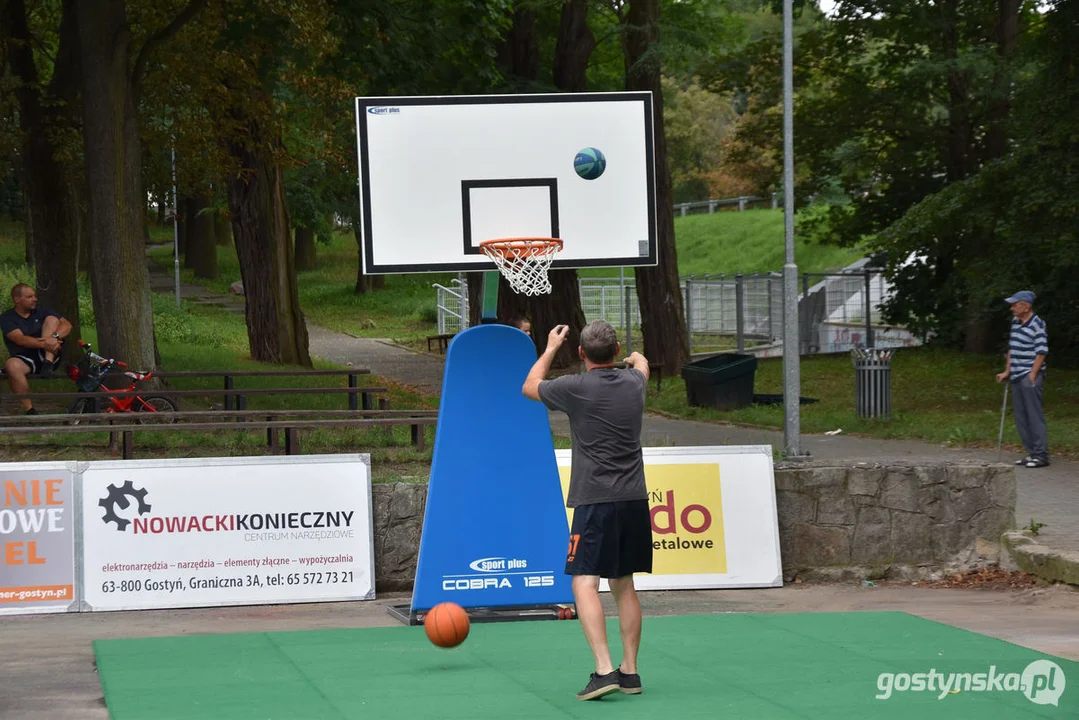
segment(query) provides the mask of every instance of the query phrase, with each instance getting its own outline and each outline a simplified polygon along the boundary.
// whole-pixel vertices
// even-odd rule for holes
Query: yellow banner
[[[727,559],[724,535],[720,473],[718,462],[702,464],[646,464],[645,471],[653,533],[653,575],[689,575],[722,574],[727,573]],[[570,469],[568,465],[559,465],[559,471],[564,500],[568,495]],[[568,523],[572,526],[572,509],[567,509]]]

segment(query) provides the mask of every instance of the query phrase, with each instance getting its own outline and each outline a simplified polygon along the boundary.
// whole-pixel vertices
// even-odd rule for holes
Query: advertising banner
[[[369,455],[326,455],[320,456],[210,458],[101,462],[89,463],[82,476],[84,610],[110,610],[357,600],[374,598],[373,531]]]
[[[0,472],[0,615],[67,611],[75,605],[75,522],[73,473],[65,463],[4,463]]]
[[[714,447],[647,447],[643,449],[653,535],[653,573],[635,575],[635,587],[645,589],[773,587],[782,585],[782,577],[771,446],[718,446]],[[556,450],[564,498],[568,495],[571,464],[571,450]],[[572,524],[572,509],[566,511]]]

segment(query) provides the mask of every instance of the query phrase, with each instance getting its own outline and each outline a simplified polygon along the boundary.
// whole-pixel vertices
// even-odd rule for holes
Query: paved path
[[[415,351],[395,345],[388,339],[359,338],[327,330],[308,323],[311,355],[330,362],[366,367],[375,375],[394,380],[422,392],[436,395],[441,392],[444,356]],[[1028,526],[1031,520],[1044,524],[1038,540],[1056,550],[1079,551],[1079,462],[1056,460],[1050,467],[1035,470],[1017,469],[1018,489],[1016,519],[1018,526]],[[918,440],[889,440],[840,434],[836,436],[802,435],[802,447],[814,462],[876,463],[893,462],[996,462],[996,451],[973,448],[951,448]],[[783,432],[776,430],[680,420],[649,414],[645,420],[641,441],[650,446],[759,445],[783,446]],[[243,312],[242,299],[217,295],[199,286],[181,285],[181,296],[194,301],[218,305]],[[151,275],[153,288],[160,292],[173,292],[172,277],[155,268]],[[556,434],[569,436],[568,423],[563,413],[551,413],[551,425]],[[1005,452],[1003,461],[1010,462],[1015,458]]]

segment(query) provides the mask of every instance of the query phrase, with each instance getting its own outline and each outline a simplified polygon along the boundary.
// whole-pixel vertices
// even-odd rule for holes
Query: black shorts
[[[26,354],[17,354],[10,356],[24,362],[30,369],[30,374],[37,374],[43,369],[48,362],[45,357],[45,350],[40,350],[34,351],[28,350]],[[53,370],[57,368],[62,360],[58,354],[52,363]]]
[[[625,577],[637,573],[652,571],[653,545],[649,505],[646,499],[582,505],[574,509],[565,573],[571,575],[593,575],[608,579]]]

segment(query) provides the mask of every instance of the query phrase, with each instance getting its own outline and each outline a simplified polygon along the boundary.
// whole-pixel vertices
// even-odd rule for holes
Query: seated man
[[[10,357],[4,366],[10,388],[14,394],[28,394],[29,390],[27,375],[35,373],[46,378],[50,377],[59,360],[63,340],[72,330],[71,323],[53,310],[39,306],[35,290],[27,284],[19,283],[12,288],[11,293],[14,307],[0,315],[0,325]],[[21,402],[27,414],[37,414],[30,399],[24,397]]]

